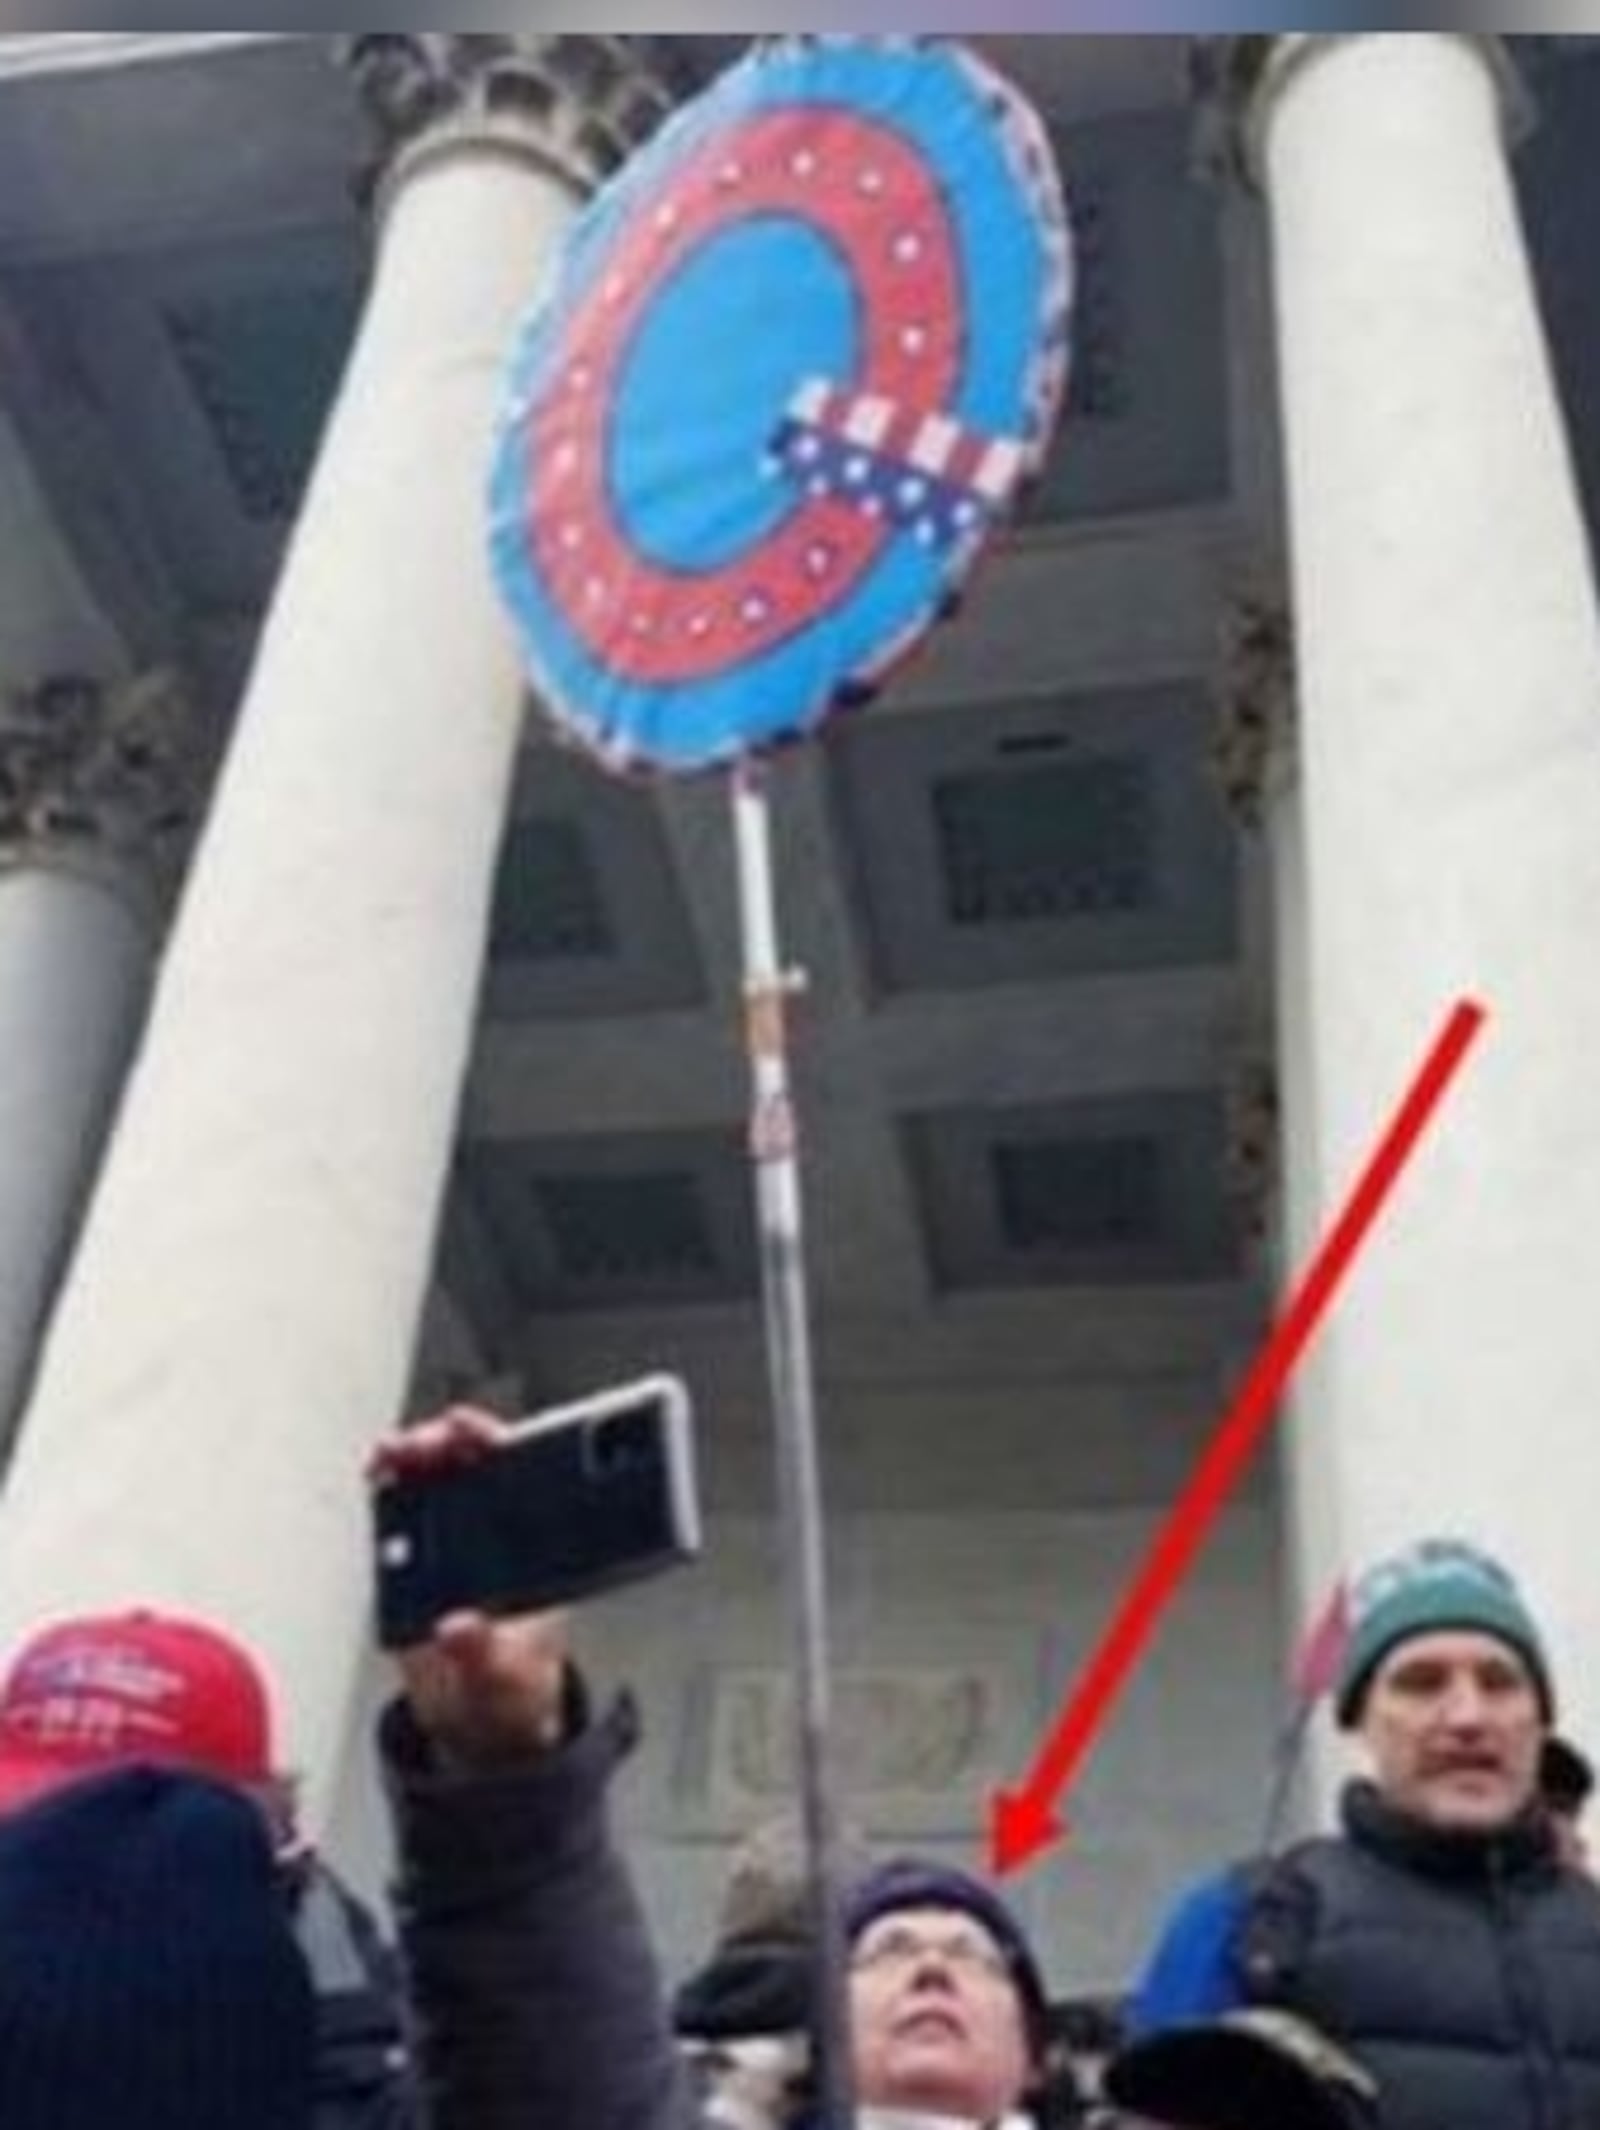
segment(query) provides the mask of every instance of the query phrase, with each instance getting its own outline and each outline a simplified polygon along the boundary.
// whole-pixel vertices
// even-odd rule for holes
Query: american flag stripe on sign
[[[805,381],[793,396],[772,450],[778,468],[801,482],[809,495],[842,497],[871,518],[890,521],[925,545],[944,547],[972,538],[1006,507],[1027,468],[1027,454],[1016,438],[987,436],[962,426],[947,415],[914,413],[880,394],[851,394],[815,377]]]

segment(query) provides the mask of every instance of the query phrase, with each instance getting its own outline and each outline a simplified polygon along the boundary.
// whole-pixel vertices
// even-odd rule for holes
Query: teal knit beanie
[[[1349,1730],[1359,1722],[1371,1676],[1385,1657],[1400,1643],[1420,1634],[1453,1629],[1483,1632],[1507,1644],[1528,1666],[1546,1723],[1554,1721],[1554,1699],[1542,1637],[1512,1577],[1494,1558],[1456,1539],[1429,1539],[1375,1565],[1352,1587],[1350,1630],[1336,1687],[1335,1712],[1340,1726]]]

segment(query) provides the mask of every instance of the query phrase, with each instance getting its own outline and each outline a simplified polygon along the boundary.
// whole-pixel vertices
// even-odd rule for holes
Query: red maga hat
[[[137,1611],[56,1622],[22,1648],[0,1689],[0,1813],[87,1775],[133,1761],[189,1768],[239,1786],[256,1787],[273,1781],[270,1710],[265,1684],[256,1664],[236,1642],[199,1622]]]

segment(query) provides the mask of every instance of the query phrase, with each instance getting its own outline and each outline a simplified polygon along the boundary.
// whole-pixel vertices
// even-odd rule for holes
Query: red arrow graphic
[[[1172,1598],[1274,1418],[1283,1389],[1383,1209],[1488,1014],[1482,1006],[1465,999],[1456,1005],[1431,1051],[1220,1424],[1020,1788],[995,1792],[990,1803],[990,1868],[997,1876],[1020,1869],[1069,1833],[1058,1801],[1099,1733],[1115,1697],[1129,1679],[1164,1608]]]

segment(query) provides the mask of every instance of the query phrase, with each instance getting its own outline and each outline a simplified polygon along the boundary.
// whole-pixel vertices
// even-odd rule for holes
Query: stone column
[[[61,675],[0,698],[0,1146],[5,1149],[5,1191],[0,1196],[0,1458],[8,1447],[51,1304],[144,1009],[155,947],[200,792],[186,744],[192,737],[181,693],[168,675],[156,674],[126,686]]]
[[[1520,1572],[1551,1628],[1579,1736],[1600,1736],[1600,1583],[1590,1569],[1596,1453],[1595,1295],[1600,1291],[1600,1147],[1592,1085],[1600,1034],[1600,633],[1586,540],[1512,190],[1505,141],[1517,94],[1498,39],[1424,34],[1238,40],[1230,61],[1273,231],[1299,674],[1308,1105],[1320,1194],[1340,1198],[1454,1000],[1472,994],[1490,1008],[1491,1024],[1343,1299],[1321,1351],[1316,1445],[1302,1443],[1295,1474],[1311,1519],[1331,1487],[1351,1563],[1428,1531],[1458,1531],[1490,1544]]]
[[[208,1614],[256,1646],[272,1671],[315,1825],[326,1808],[365,1642],[368,1585],[362,1452],[401,1410],[473,1025],[495,857],[519,732],[522,688],[486,561],[485,490],[494,414],[518,327],[577,201],[659,118],[665,101],[619,38],[384,34],[355,37],[347,54],[380,137],[380,243],[369,302],[295,533],[159,981],[144,1042],[66,1292],[55,1317],[0,1522],[0,1647],[49,1611],[139,1600]]]

